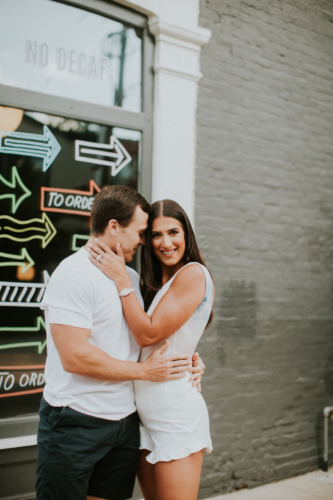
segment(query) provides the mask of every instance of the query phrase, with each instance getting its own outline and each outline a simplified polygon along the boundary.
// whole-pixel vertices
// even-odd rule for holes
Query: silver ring
[[[96,258],[96,261],[100,262],[99,261],[101,260],[102,256],[100,253]]]

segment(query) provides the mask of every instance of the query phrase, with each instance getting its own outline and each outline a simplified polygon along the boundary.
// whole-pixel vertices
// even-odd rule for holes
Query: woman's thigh
[[[154,500],[197,500],[200,481],[203,455],[204,450],[192,454],[185,458],[168,462],[157,462],[154,466],[155,490],[156,492]]]
[[[155,500],[155,486],[154,469],[154,465],[148,462],[146,458],[151,452],[147,450],[141,450],[140,452],[139,467],[138,465],[137,477],[141,491],[145,500]]]

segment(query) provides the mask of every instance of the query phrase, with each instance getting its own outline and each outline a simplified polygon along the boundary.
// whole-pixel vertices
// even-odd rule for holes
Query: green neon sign
[[[0,200],[7,199],[11,200],[11,214],[15,214],[18,208],[23,201],[32,194],[30,190],[25,186],[20,177],[16,166],[13,166],[11,170],[11,181],[6,180],[0,173],[0,183],[2,183],[7,187],[11,189],[17,189],[18,186],[23,193],[18,199],[15,193],[9,194],[11,193],[0,195]]]
[[[42,316],[40,316],[36,318],[36,326],[32,327],[0,327],[0,332],[38,332],[42,329],[46,330],[46,327],[44,319]]]
[[[0,263],[0,267],[18,266],[22,266],[22,273],[24,274],[30,267],[34,266],[35,262],[30,256],[26,248],[21,248],[21,255],[17,255],[0,252],[0,259],[4,259],[4,261]]]
[[[77,234],[73,234],[72,237],[71,243],[71,247],[70,247],[72,251],[78,251],[84,245],[86,241],[88,241],[90,236]],[[78,241],[81,240],[81,245],[78,246]]]
[[[0,327],[0,332],[38,332],[42,329],[46,330],[45,322],[43,317],[39,316],[36,320],[36,326],[32,327]],[[11,349],[26,347],[37,347],[38,354],[42,354],[46,346],[47,342],[46,340],[44,341],[36,341],[15,343],[0,345],[0,350]]]
[[[40,239],[42,242],[42,248],[45,248],[57,233],[57,232],[51,221],[44,211],[42,217],[30,219],[31,220],[22,221],[6,215],[0,216],[0,238],[5,238],[19,242],[26,242],[35,239]]]

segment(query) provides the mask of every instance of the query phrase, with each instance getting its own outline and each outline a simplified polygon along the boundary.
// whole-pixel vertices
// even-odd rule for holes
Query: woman
[[[164,200],[154,203],[149,217],[146,244],[142,249],[141,260],[141,289],[147,313],[143,311],[134,293],[121,298],[125,317],[131,331],[142,349],[139,361],[144,362],[153,350],[165,340],[169,340],[168,354],[179,352],[193,353],[204,330],[211,322],[214,287],[212,279],[197,245],[192,227],[184,210],[173,200]],[[189,372],[184,378],[161,383],[145,381],[134,381],[136,404],[141,421],[141,454],[138,472],[138,479],[145,500],[197,500],[204,449],[209,453],[212,449],[207,408],[202,396],[190,382]],[[92,246],[90,251],[93,263],[115,282],[119,292],[125,288],[133,288],[126,271],[119,243],[117,245],[117,255],[100,242],[98,246]],[[103,259],[95,260],[99,255],[103,255]]]

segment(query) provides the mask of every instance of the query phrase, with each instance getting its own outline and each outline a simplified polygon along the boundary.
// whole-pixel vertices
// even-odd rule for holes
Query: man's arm
[[[191,367],[191,356],[187,354],[167,355],[163,355],[168,346],[168,341],[154,351],[144,363],[139,363],[128,361],[122,361],[111,357],[105,352],[92,344],[88,341],[92,330],[52,323],[50,326],[53,340],[61,361],[64,370],[71,373],[98,380],[109,381],[125,381],[138,380],[163,381],[182,378],[185,376],[185,372]]]

